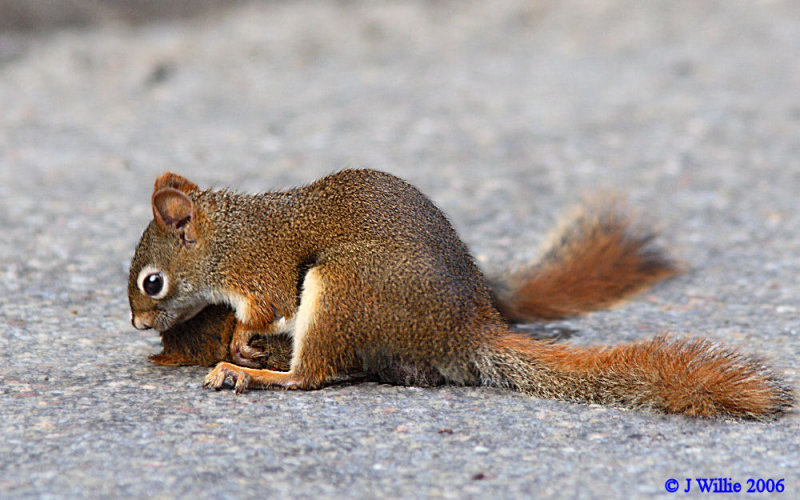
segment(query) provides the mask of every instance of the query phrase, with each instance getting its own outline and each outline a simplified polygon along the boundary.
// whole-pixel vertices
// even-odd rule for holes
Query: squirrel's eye
[[[143,281],[143,288],[145,292],[148,296],[156,296],[162,291],[164,283],[163,275],[160,273],[154,273],[145,277]]]
[[[138,280],[139,289],[147,296],[154,299],[160,299],[165,297],[168,291],[167,278],[164,273],[152,268],[142,270]]]

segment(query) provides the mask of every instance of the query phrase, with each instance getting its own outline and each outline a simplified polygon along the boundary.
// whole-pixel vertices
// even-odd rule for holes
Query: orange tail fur
[[[628,217],[612,203],[605,207],[596,209],[592,205],[580,208],[569,223],[556,232],[549,248],[538,262],[494,283],[498,309],[509,322],[523,322],[568,317],[608,307],[660,280],[673,276],[679,272],[678,266],[653,244],[655,233],[634,227]]]
[[[595,347],[585,348],[534,340],[524,335],[510,332],[493,339],[479,354],[476,363],[483,384],[511,388],[537,397],[655,409],[668,413],[705,417],[726,416],[757,419],[765,419],[777,415],[792,406],[794,399],[791,390],[762,365],[735,352],[721,348],[706,340],[682,340],[663,337],[612,347]]]

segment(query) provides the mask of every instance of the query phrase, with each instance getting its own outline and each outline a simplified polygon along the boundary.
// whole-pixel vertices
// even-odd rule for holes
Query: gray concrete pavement
[[[411,180],[443,207],[488,270],[526,261],[562,209],[585,193],[616,190],[664,228],[664,240],[692,270],[615,310],[556,324],[579,331],[570,342],[592,344],[640,339],[662,332],[706,336],[761,356],[797,388],[800,345],[800,51],[800,9],[795,2],[494,1],[490,2],[263,2],[215,12],[203,18],[130,26],[115,24],[18,37],[2,34],[0,69],[0,496],[16,498],[210,498],[418,498],[632,498],[686,496],[664,490],[669,478],[727,477],[746,485],[749,478],[784,478],[787,499],[800,490],[797,411],[773,423],[710,421],[534,399],[501,390],[451,387],[427,389],[358,384],[310,392],[251,391],[239,396],[200,389],[206,369],[155,367],[146,359],[160,344],[154,333],[136,331],[129,325],[126,294],[127,264],[148,218],[152,179],[169,168],[200,183],[256,191],[305,183],[331,170],[354,165],[384,169]]]

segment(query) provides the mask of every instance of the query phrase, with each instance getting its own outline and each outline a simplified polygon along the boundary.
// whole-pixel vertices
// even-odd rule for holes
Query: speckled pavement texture
[[[146,356],[159,351],[159,336],[130,327],[126,291],[128,261],[150,214],[152,179],[169,168],[199,183],[253,192],[298,185],[345,166],[367,166],[392,172],[419,186],[446,211],[485,269],[494,270],[528,261],[561,211],[586,194],[615,191],[662,230],[664,242],[690,271],[613,310],[554,324],[573,333],[568,341],[583,344],[618,343],[662,334],[705,336],[760,356],[797,389],[800,342],[800,7],[793,1],[555,1],[307,1],[242,4],[192,19],[173,19],[133,26],[115,22],[42,33],[0,33],[0,497],[8,498],[667,498],[666,480],[723,476],[748,487],[747,479],[784,479],[782,498],[797,497],[800,486],[800,428],[797,410],[772,423],[700,420],[613,408],[533,399],[519,394],[486,388],[402,388],[369,383],[338,386],[315,392],[250,391],[240,396],[201,389],[205,368],[168,368],[152,365]]]

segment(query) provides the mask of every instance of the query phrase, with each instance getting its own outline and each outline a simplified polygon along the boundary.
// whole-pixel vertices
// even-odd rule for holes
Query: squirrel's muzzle
[[[153,323],[155,318],[153,314],[142,313],[138,314],[131,313],[131,320],[132,324],[136,329],[141,330],[147,330],[153,328]]]

